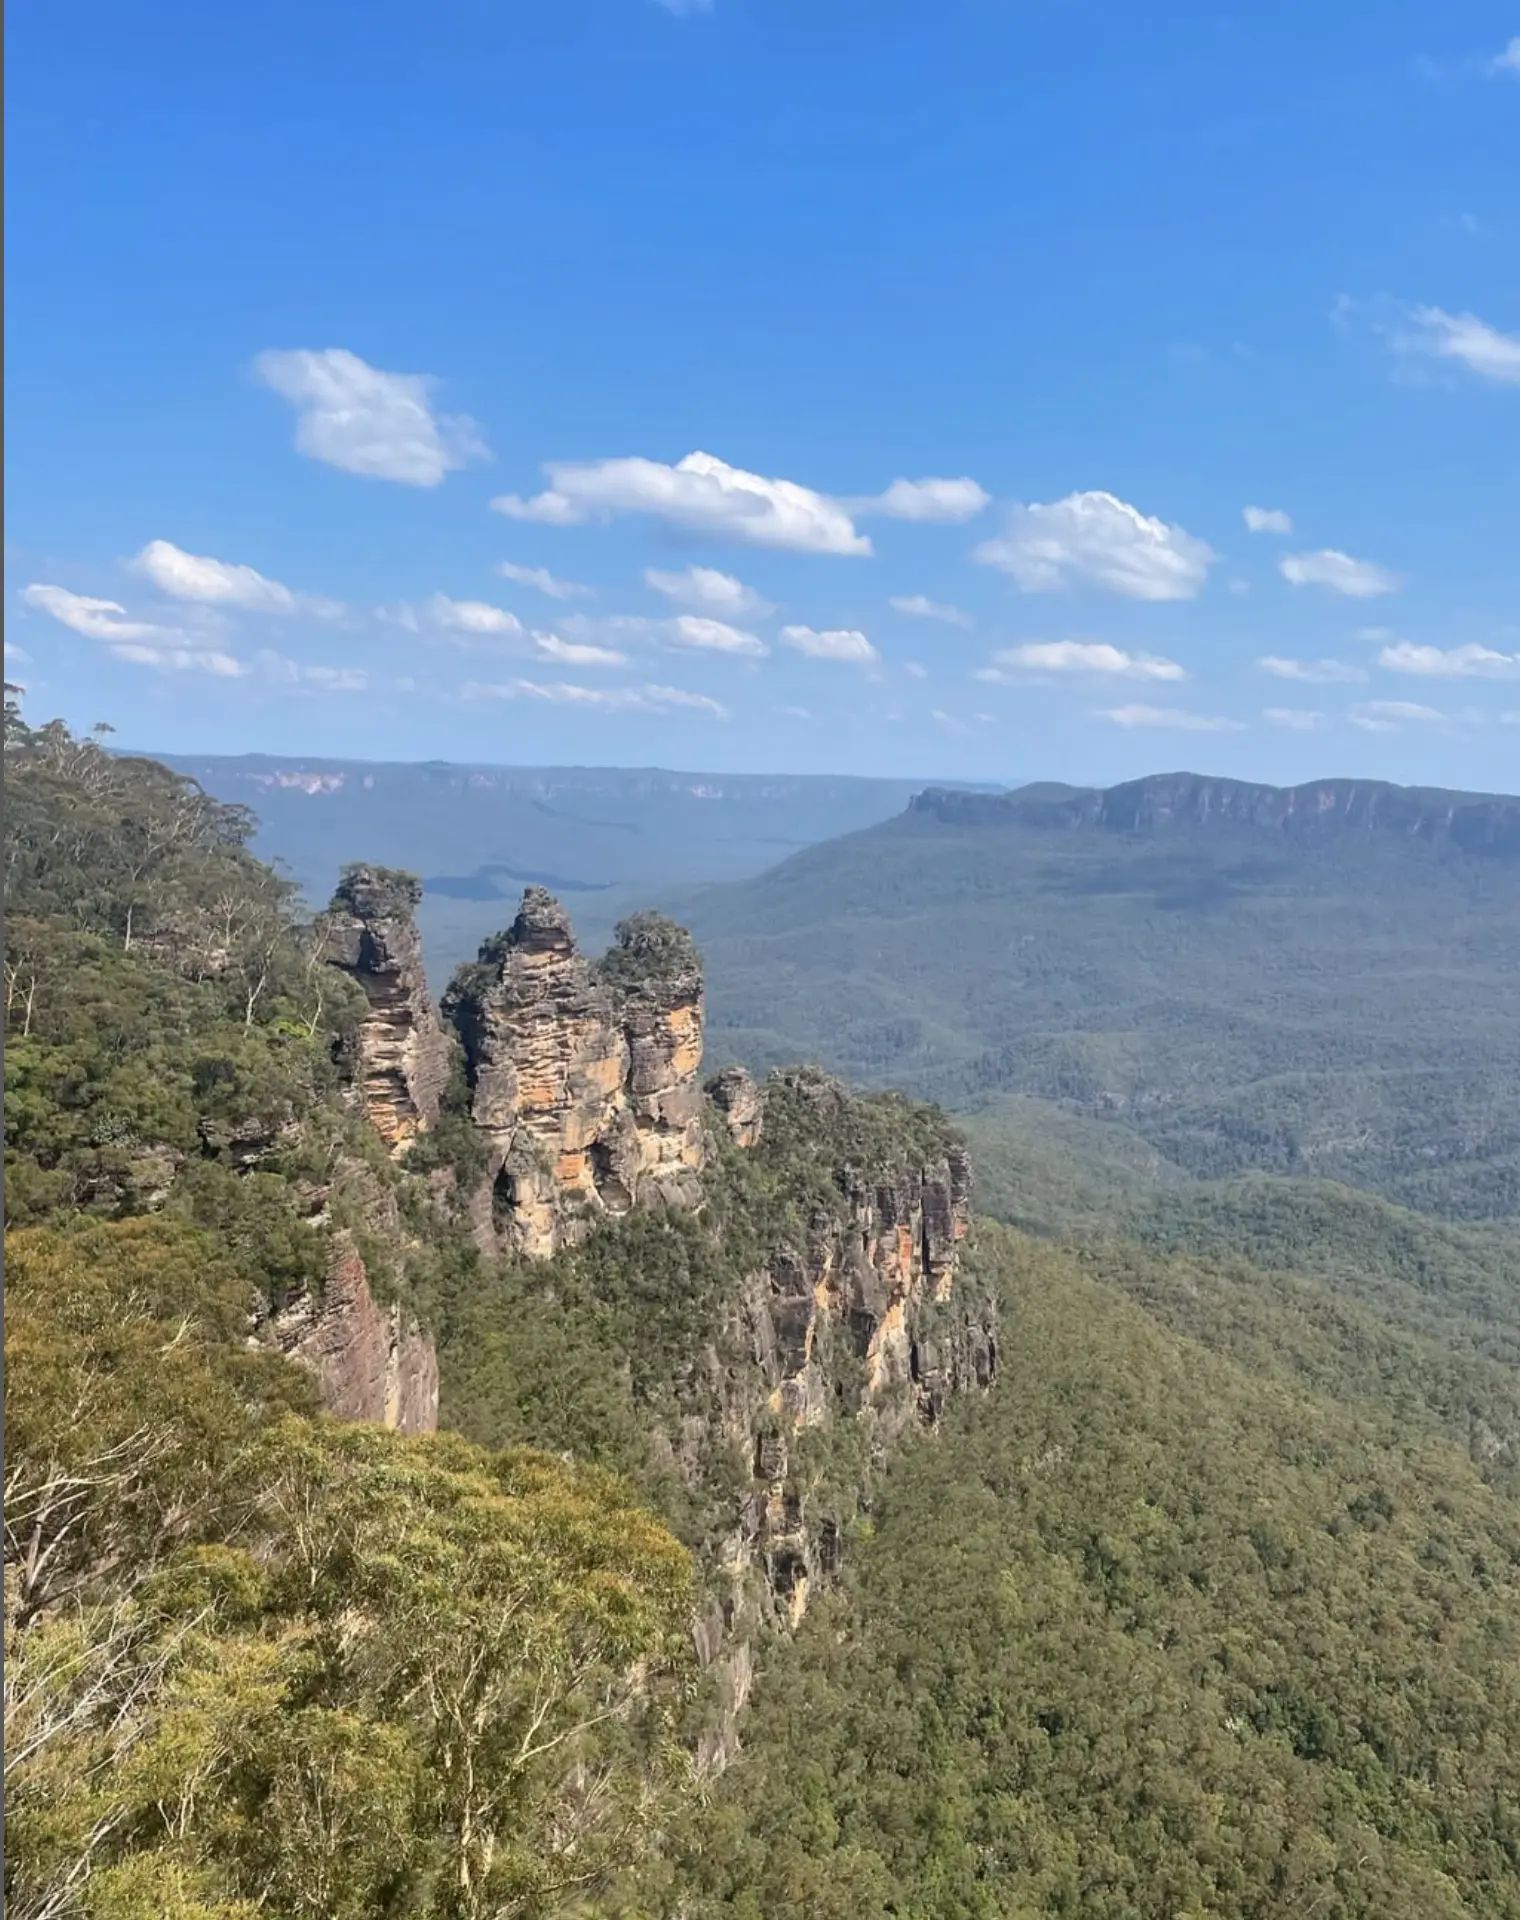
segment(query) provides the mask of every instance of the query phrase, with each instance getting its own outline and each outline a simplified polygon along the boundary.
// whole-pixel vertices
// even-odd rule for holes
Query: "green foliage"
[[[6,1560],[15,1577],[8,1597],[22,1625],[40,1611],[76,1601],[105,1584],[124,1594],[184,1542],[220,1539],[233,1524],[250,1425],[281,1407],[309,1407],[313,1397],[305,1377],[246,1343],[253,1290],[204,1235],[177,1221],[159,1218],[83,1226],[78,1232],[12,1231],[6,1235]]]
[[[1159,1325],[1104,1274],[1093,1279],[1071,1256],[983,1228],[979,1255],[1003,1289],[1005,1338],[998,1390],[955,1409],[937,1438],[907,1448],[888,1471],[843,1592],[815,1607],[795,1644],[773,1648],[748,1722],[745,1754],[686,1828],[678,1860],[655,1910],[675,1914],[919,1914],[945,1920],[1072,1915],[1087,1920],[1276,1920],[1311,1911],[1345,1920],[1509,1920],[1520,1911],[1520,1619],[1514,1607],[1520,1517],[1450,1444],[1369,1420],[1258,1357],[1249,1367]]]
[[[497,1263],[486,1281],[464,1277],[438,1322],[443,1421],[488,1446],[535,1443],[606,1464],[632,1477],[691,1545],[702,1545],[733,1523],[736,1499],[752,1490],[751,1472],[720,1445],[708,1458],[699,1484],[683,1483],[668,1465],[669,1437],[688,1416],[716,1427],[723,1380],[754,1366],[739,1308],[750,1285],[779,1263],[801,1261],[820,1236],[839,1234],[856,1196],[945,1160],[959,1139],[939,1111],[890,1095],[854,1096],[826,1076],[803,1068],[769,1080],[762,1142],[747,1152],[718,1144],[701,1213],[638,1210],[619,1222],[597,1224],[582,1242],[547,1261]],[[828,1471],[811,1461],[813,1489],[853,1516],[863,1490],[861,1459],[846,1439],[818,1439],[813,1451],[837,1455]],[[844,1353],[830,1358],[831,1374],[847,1388],[853,1362]],[[714,1115],[715,1140],[727,1139]]]
[[[247,1344],[247,1288],[190,1226],[157,1218],[10,1235],[7,1250],[7,1903],[16,1914],[370,1916],[417,1913],[452,1920],[557,1912],[568,1888],[591,1888],[638,1856],[687,1770],[671,1733],[683,1694],[692,1594],[688,1556],[617,1479],[524,1449],[491,1455],[452,1435],[404,1441],[381,1429],[310,1418],[306,1376]]]
[[[242,1165],[287,1141],[339,1087],[335,1053],[361,1002],[356,990],[322,964],[320,932],[295,917],[291,887],[245,852],[250,820],[154,762],[113,757],[55,725],[33,731],[16,720],[7,754],[6,862],[6,1159],[9,1218],[14,1224],[60,1218],[78,1210],[121,1215],[163,1203],[182,1167],[204,1156]]]
[[[833,1058],[971,1100],[985,1207],[1069,1244],[1043,1245],[980,1221],[944,1317],[989,1291],[1001,1297],[1000,1381],[882,1464],[867,1423],[840,1416],[793,1436],[785,1491],[844,1538],[842,1585],[816,1593],[796,1641],[764,1641],[738,1762],[697,1794],[690,1757],[710,1702],[690,1664],[693,1572],[755,1492],[752,1431],[730,1420],[756,1379],[743,1299],[842,1239],[862,1199],[960,1153],[943,1114],[895,1095],[852,1096],[816,1070],[776,1076],[758,1149],[719,1148],[700,1213],[633,1212],[544,1263],[487,1261],[469,1244],[457,1202],[483,1169],[459,1071],[439,1126],[396,1165],[345,1099],[357,991],[321,963],[322,931],[245,849],[249,821],[153,763],[122,760],[7,710],[6,1902],[16,1920],[708,1920],[886,1920],[1520,1920],[1520,1261],[1514,1236],[1513,895],[1423,845],[1352,867],[1332,851],[1265,864],[1201,847],[1011,835],[999,851],[917,820],[771,879],[766,935],[718,930],[716,1000],[760,1055],[799,1020]],[[337,1233],[362,1252],[376,1293],[423,1314],[439,1333],[446,1434],[412,1439],[315,1415],[311,1380],[250,1336],[271,1308],[320,1289]],[[691,946],[656,915],[628,922],[605,977],[632,987],[690,964]],[[1315,1177],[1321,1167],[1489,1222],[1451,1226]],[[352,868],[348,897],[408,905],[404,875]],[[846,1410],[858,1400],[860,1365],[825,1328],[821,1351]],[[1462,988],[1428,992],[1434,953]],[[1354,941],[1362,975],[1330,963]]]
[[[1256,1170],[1341,1179],[1427,1210],[1473,1219],[1520,1215],[1520,893],[1513,857],[1478,857],[1393,830],[1298,838],[1219,820],[1206,829],[1119,833],[1091,827],[957,823],[916,812],[795,855],[760,877],[672,902],[701,945],[708,968],[711,1055],[763,1070],[802,1057],[861,1083],[896,1085],[967,1111],[1015,1093],[1125,1128],[1164,1159],[1205,1178]]]
[[[700,972],[701,961],[688,930],[658,912],[643,911],[618,922],[613,943],[595,967],[598,979],[626,992],[656,981]]]
[[[338,1234],[363,1251],[374,1291],[421,1309],[479,1286],[481,1266],[425,1172],[398,1167],[345,1097],[344,1066],[360,994],[323,963],[324,927],[299,920],[287,885],[243,851],[249,822],[154,763],[116,760],[56,726],[33,731],[8,707],[7,917],[6,1908],[21,1920],[251,1920],[254,1914],[346,1920],[534,1920],[579,1902],[648,1846],[689,1767],[673,1731],[685,1697],[692,1568],[677,1540],[610,1474],[522,1449],[487,1452],[453,1436],[415,1440],[313,1417],[314,1383],[254,1337],[271,1309],[321,1290]],[[472,1169],[455,1087],[434,1163],[467,1180]],[[367,871],[348,883],[395,891],[397,876]]]

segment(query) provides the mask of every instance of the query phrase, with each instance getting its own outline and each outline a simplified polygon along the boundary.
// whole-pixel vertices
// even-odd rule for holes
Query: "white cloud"
[[[1374,597],[1397,591],[1401,583],[1398,577],[1375,563],[1359,560],[1337,550],[1327,549],[1284,556],[1279,562],[1279,570],[1286,580],[1296,586],[1310,585],[1321,586],[1345,596],[1356,598]]]
[[[786,705],[777,709],[783,716],[809,723],[813,717],[811,711],[803,707],[794,705]]]
[[[1489,61],[1487,71],[1493,75],[1520,75],[1520,36],[1513,36],[1504,49]]]
[[[1085,583],[1147,602],[1192,599],[1201,591],[1214,556],[1208,545],[1179,528],[1144,514],[1108,492],[1076,492],[1057,502],[1014,507],[1003,535],[980,543],[972,558],[1007,571],[1024,591],[1052,591]]]
[[[32,656],[21,646],[7,640],[4,646],[4,656],[6,661],[24,665],[31,662]]]
[[[847,503],[855,512],[925,523],[960,523],[976,516],[990,503],[991,496],[972,478],[950,478],[896,479],[879,495],[854,498]]]
[[[488,454],[475,423],[466,416],[435,414],[430,399],[436,383],[430,376],[387,372],[371,366],[350,351],[335,348],[324,350],[265,351],[253,363],[261,380],[297,408],[296,447],[301,453],[351,473],[425,488],[440,484],[446,474]]]
[[[80,595],[58,586],[36,583],[23,588],[20,597],[24,604],[42,610],[78,634],[107,643],[112,656],[126,663],[168,671],[204,671],[220,677],[239,677],[246,671],[242,663],[225,651],[196,644],[194,637],[179,630],[132,619],[118,602]]]
[[[652,568],[645,569],[643,579],[651,589],[678,603],[712,615],[730,618],[749,616],[764,617],[774,609],[760,594],[733,576],[713,568],[694,565],[683,571],[668,571]]]
[[[162,539],[149,542],[131,563],[133,569],[151,581],[162,592],[176,599],[207,605],[229,606],[247,610],[287,614],[301,611],[331,615],[342,611],[334,603],[299,594],[247,566],[188,553]]]
[[[1241,731],[1241,723],[1222,717],[1208,716],[1185,710],[1141,705],[1129,705],[1101,710],[1103,716],[1119,726],[1132,729],[1142,728],[1196,732]]]
[[[707,616],[685,614],[666,618],[632,615],[613,615],[595,618],[582,615],[569,615],[560,625],[578,640],[625,645],[650,645],[672,650],[713,652],[754,658],[765,656],[769,650],[760,636]]]
[[[1379,665],[1391,671],[1429,677],[1468,678],[1520,678],[1520,653],[1504,653],[1471,643],[1447,649],[1403,641],[1383,648],[1379,656]]]
[[[1310,731],[1319,729],[1326,724],[1326,716],[1321,712],[1314,710],[1273,707],[1263,709],[1263,717],[1271,724],[1297,731]]]
[[[682,614],[665,624],[672,644],[692,649],[758,657],[769,653],[765,643],[756,635],[725,622],[705,616]]]
[[[625,513],[647,513],[677,528],[750,545],[819,553],[862,555],[872,552],[870,540],[857,532],[844,504],[791,481],[758,476],[698,450],[672,466],[642,458],[617,458],[585,463],[549,463],[550,488],[526,501],[515,495],[499,496],[490,503],[495,509],[517,519],[564,525],[610,519]]]
[[[241,677],[247,670],[240,661],[220,650],[175,646],[151,645],[137,642],[113,643],[109,650],[114,657],[128,663],[166,671],[204,671],[218,677]]]
[[[780,637],[784,644],[814,659],[861,664],[877,663],[880,656],[865,634],[857,630],[832,630],[818,631],[804,625],[788,625],[781,629]]]
[[[1501,724],[1520,725],[1520,709],[1503,711],[1498,715],[1498,719]]]
[[[1364,681],[1368,676],[1360,668],[1329,658],[1302,660],[1277,656],[1264,656],[1256,662],[1260,668],[1277,678],[1312,684],[1354,683]]]
[[[976,678],[989,681],[1008,680],[1020,673],[1043,672],[1107,676],[1170,682],[1185,680],[1190,676],[1178,662],[1144,653],[1133,655],[1107,643],[1069,641],[1029,643],[998,651],[993,657],[995,666],[977,671]]]
[[[59,586],[35,583],[24,588],[19,596],[24,604],[40,609],[74,631],[87,637],[108,641],[131,641],[180,638],[174,630],[129,618],[122,604],[113,601],[76,594]]]
[[[509,611],[478,600],[455,600],[436,592],[428,601],[426,611],[433,624],[447,631],[476,636],[521,636],[524,631],[521,621]]]
[[[1349,714],[1352,723],[1364,731],[1381,732],[1394,731],[1406,723],[1424,724],[1441,721],[1444,717],[1439,711],[1423,705],[1404,701],[1374,700],[1352,707]]]
[[[590,667],[612,667],[626,665],[628,656],[619,651],[584,642],[568,642],[555,633],[534,632],[533,637],[534,647],[539,657],[571,666]]]
[[[1403,343],[1441,359],[1454,360],[1482,378],[1506,384],[1520,383],[1520,335],[1502,333],[1470,313],[1453,315],[1434,307],[1417,308],[1413,316],[1418,331]]]
[[[581,508],[571,496],[551,488],[527,499],[514,495],[495,496],[489,503],[493,509],[515,519],[536,524],[566,527],[580,525],[592,516]]]
[[[712,698],[677,688],[653,684],[635,687],[593,688],[573,683],[544,683],[517,678],[500,684],[467,683],[460,691],[465,699],[531,700],[586,709],[659,712],[689,710],[707,713],[722,720],[729,717],[728,709]]]
[[[546,568],[524,566],[505,561],[498,564],[496,571],[501,576],[521,585],[532,588],[557,601],[565,601],[576,598],[594,597],[593,589],[577,583],[557,578]]]
[[[309,687],[319,691],[350,693],[367,691],[370,683],[368,671],[361,668],[305,664],[273,651],[260,651],[255,664],[267,677],[289,685]]]
[[[912,617],[923,618],[962,628],[972,628],[973,618],[954,605],[936,602],[921,594],[908,596],[894,596],[889,599],[889,605],[898,612]]]
[[[910,677],[921,680],[928,678],[927,669],[918,662],[909,661],[904,663],[903,671]]]
[[[1248,504],[1241,512],[1246,528],[1253,533],[1269,533],[1285,535],[1292,533],[1292,521],[1287,512],[1279,509],[1270,509]]]

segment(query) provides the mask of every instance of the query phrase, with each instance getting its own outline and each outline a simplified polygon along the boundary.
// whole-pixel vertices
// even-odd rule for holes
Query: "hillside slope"
[[[1520,1508],[1424,1420],[1310,1380],[1271,1341],[1295,1320],[1293,1301],[1257,1297],[1269,1336],[1258,1350],[1221,1323],[1178,1332],[1126,1290],[1131,1257],[1117,1251],[1100,1266],[989,1228],[976,1256],[998,1280],[1005,1328],[1017,1329],[994,1394],[954,1411],[937,1443],[909,1450],[890,1470],[844,1586],[775,1657],[749,1721],[747,1759],[682,1831],[682,1852],[654,1911],[687,1920],[925,1916],[925,1920],[1297,1920],[1513,1920],[1520,1912]]]
[[[1011,1092],[1058,1102],[1078,1114],[1121,1121],[1166,1159],[1197,1175],[1258,1169],[1307,1173],[1375,1187],[1409,1204],[1478,1219],[1520,1211],[1520,800],[1330,782],[1293,792],[1167,775],[1103,795],[1046,788],[1006,797],[928,792],[894,820],[806,851],[753,880],[700,890],[674,902],[708,958],[714,1047],[756,1066],[801,1053],[863,1082],[897,1084],[963,1109]]]

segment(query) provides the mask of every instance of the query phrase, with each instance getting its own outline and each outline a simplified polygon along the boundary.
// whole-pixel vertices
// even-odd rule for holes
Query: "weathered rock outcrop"
[[[709,1081],[706,1090],[735,1144],[745,1149],[758,1145],[763,1127],[763,1097],[760,1089],[746,1070],[737,1064],[722,1070]]]
[[[449,1074],[450,1044],[428,993],[414,913],[421,896],[421,883],[409,874],[379,867],[356,866],[347,870],[333,899],[326,957],[363,987],[369,1006],[359,1030],[356,1080],[372,1125],[395,1154],[403,1152],[412,1139],[435,1123]]]
[[[702,1043],[703,989],[700,963],[688,935],[656,914],[625,921],[609,954],[595,967],[579,952],[564,908],[543,888],[529,887],[512,928],[484,943],[475,964],[459,969],[442,1006],[463,1044],[471,1091],[471,1115],[490,1149],[489,1176],[476,1200],[477,1235],[484,1245],[543,1257],[578,1238],[598,1215],[621,1215],[641,1201],[690,1206],[699,1200],[706,1134],[698,1079]]]
[[[796,1626],[814,1592],[837,1571],[847,1528],[867,1501],[873,1465],[910,1427],[936,1422],[951,1394],[989,1386],[997,1365],[995,1320],[990,1299],[963,1278],[959,1255],[969,1224],[970,1168],[964,1149],[938,1113],[888,1098],[859,1098],[819,1072],[805,1069],[773,1074],[762,1088],[726,1072],[708,1091],[732,1126],[739,1110],[770,1176],[788,1197],[791,1217],[734,1307],[727,1342],[710,1349],[691,1384],[688,1404],[711,1408],[706,1418],[690,1417],[670,1439],[670,1463],[697,1487],[721,1477],[714,1463],[724,1453],[742,1467],[750,1487],[710,1557],[709,1606],[696,1628],[699,1655],[714,1668],[718,1709],[699,1756],[705,1769],[721,1768],[736,1748],[738,1719],[750,1686],[753,1638],[773,1625]]]
[[[487,1150],[486,1174],[468,1202],[481,1249],[544,1259],[576,1244],[596,1222],[650,1203],[686,1209],[702,1206],[709,1156],[727,1131],[715,1230],[733,1279],[654,1401],[656,1445],[688,1487],[707,1599],[693,1630],[718,1703],[698,1760],[715,1770],[735,1751],[758,1635],[800,1622],[812,1593],[834,1573],[884,1452],[910,1427],[935,1423],[952,1393],[990,1385],[997,1364],[992,1304],[977,1284],[961,1284],[960,1246],[968,1230],[970,1171],[965,1150],[939,1111],[888,1095],[858,1096],[812,1068],[772,1074],[762,1087],[734,1066],[700,1088],[704,978],[690,935],[656,914],[625,920],[610,951],[594,964],[578,951],[566,910],[543,888],[529,887],[511,928],[488,941],[449,986],[441,1012],[463,1050],[471,1119]],[[437,1115],[441,1083],[433,1046],[452,1047],[425,1007],[410,916],[416,885],[360,869],[347,880],[333,958],[364,983],[373,1014],[363,1039],[366,1103],[382,1135],[399,1144]],[[284,1347],[316,1370],[331,1410],[416,1431],[436,1424],[437,1370],[425,1335],[371,1299],[362,1263],[346,1254],[321,1299],[287,1310],[275,1328]]]
[[[351,1246],[339,1243],[320,1295],[304,1294],[274,1314],[267,1330],[284,1353],[316,1374],[324,1407],[342,1419],[377,1422],[405,1435],[437,1430],[440,1374],[432,1341],[398,1305],[383,1307],[373,1298],[363,1260]]]

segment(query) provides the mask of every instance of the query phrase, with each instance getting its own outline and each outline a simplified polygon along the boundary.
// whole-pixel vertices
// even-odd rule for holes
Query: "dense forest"
[[[670,903],[700,941],[712,976],[713,1049],[760,1068],[803,1054],[860,1083],[898,1085],[963,1112],[1036,1100],[1139,1136],[1169,1168],[1209,1179],[1255,1171],[1347,1181],[1421,1210],[1480,1220],[1520,1216],[1520,801],[1327,782],[1340,830],[1290,832],[1229,810],[1240,795],[1292,796],[1222,780],[1200,818],[1100,823],[1011,796],[914,807],[890,821],[801,852],[751,880],[689,892]],[[1474,815],[1492,829],[1487,840],[1419,832],[1391,814],[1418,803]],[[1133,783],[1164,798],[1185,775]],[[1347,794],[1367,810],[1346,818]]]
[[[248,851],[252,820],[168,769],[27,721],[9,704],[6,746],[6,1901],[20,1920],[339,1916],[346,1920],[688,1920],[891,1915],[918,1920],[1516,1920],[1520,1913],[1520,1265],[1511,1226],[1460,1175],[1454,1222],[1325,1179],[1189,1167],[1144,1136],[1017,1092],[972,1123],[978,1206],[952,1309],[997,1327],[997,1382],[935,1401],[928,1426],[897,1429],[865,1405],[850,1352],[832,1362],[843,1409],[796,1449],[785,1491],[832,1545],[807,1611],[777,1612],[754,1635],[755,1680],[727,1767],[707,1766],[718,1669],[702,1639],[733,1514],[755,1500],[771,1432],[701,1424],[744,1380],[741,1301],[756,1272],[848,1215],[844,1199],[954,1150],[944,1117],[905,1099],[856,1099],[805,1073],[776,1081],[756,1149],[719,1142],[698,1212],[639,1208],[541,1262],[482,1254],[460,1203],[479,1154],[456,1082],[437,1125],[399,1159],[383,1150],[354,1092],[360,991],[326,960],[327,921]],[[378,1299],[437,1343],[443,1431],[408,1435],[330,1415],[278,1336],[292,1301],[322,1297],[341,1251],[359,1255]]]

